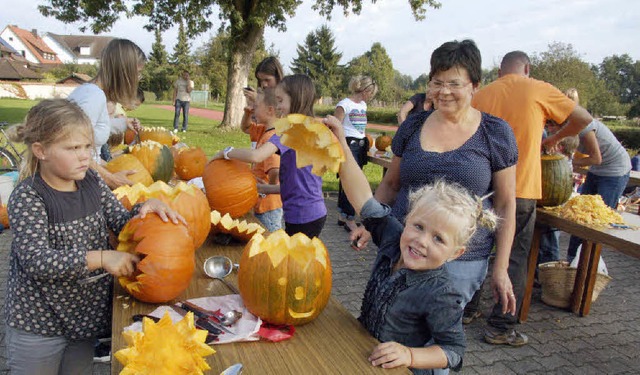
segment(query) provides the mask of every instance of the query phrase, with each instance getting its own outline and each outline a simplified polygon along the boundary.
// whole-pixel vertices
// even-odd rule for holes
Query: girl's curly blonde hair
[[[430,213],[436,214],[439,219],[443,219],[459,228],[454,237],[456,247],[461,247],[465,246],[477,230],[478,225],[495,230],[499,219],[492,209],[484,209],[483,203],[492,193],[484,197],[473,197],[465,188],[458,184],[439,179],[414,191],[409,194],[409,212],[406,217],[411,216],[417,208],[425,209]]]

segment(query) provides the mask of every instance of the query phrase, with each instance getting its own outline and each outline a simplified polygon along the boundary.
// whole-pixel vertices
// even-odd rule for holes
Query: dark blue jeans
[[[615,210],[617,207],[618,201],[624,190],[629,179],[629,172],[621,176],[599,176],[589,172],[586,177],[585,182],[582,184],[580,194],[597,194],[601,196],[605,204]],[[576,256],[577,248],[582,244],[582,238],[571,236],[569,244],[567,257],[570,262]]]
[[[540,246],[539,251],[538,264],[540,264],[560,260],[559,241],[559,230],[555,228],[551,227],[547,225],[541,225],[541,230],[542,232],[540,240]]]
[[[369,143],[366,137],[361,139],[352,137],[347,137],[346,139],[350,149],[361,170],[368,160],[367,155],[369,148]],[[339,213],[342,220],[354,220],[355,216],[355,210],[347,198],[342,188],[340,181],[339,182],[339,191],[337,204]]]
[[[508,273],[510,279],[512,283],[517,304],[516,315],[506,314],[502,314],[502,308],[501,303],[495,303],[491,314],[487,321],[489,326],[500,332],[506,332],[514,328],[518,317],[524,296],[525,287],[527,276],[528,258],[534,229],[536,214],[536,199],[530,199],[516,198],[516,225],[514,238],[509,260]]]
[[[175,110],[173,127],[177,132],[180,115],[181,108],[182,109],[183,115],[182,130],[187,130],[188,121],[188,117],[190,102],[188,101],[181,101],[176,98],[175,106]]]

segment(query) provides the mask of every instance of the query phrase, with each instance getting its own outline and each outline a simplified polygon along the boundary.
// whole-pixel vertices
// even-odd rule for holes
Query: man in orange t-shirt
[[[502,314],[502,307],[498,301],[487,321],[488,325],[484,335],[485,341],[494,344],[505,344],[513,346],[526,345],[528,338],[514,329],[522,303],[527,275],[527,262],[535,221],[536,200],[541,198],[541,169],[540,156],[541,146],[553,146],[564,137],[577,134],[593,120],[589,113],[553,86],[545,82],[529,78],[530,62],[527,55],[519,50],[506,54],[501,63],[498,79],[475,93],[472,104],[476,109],[504,119],[509,123],[513,130],[518,148],[518,161],[516,167],[516,230],[511,251],[508,272],[516,295],[518,315]],[[559,123],[568,122],[558,133],[542,142],[543,129],[547,118]]]
[[[251,137],[252,148],[257,149],[263,145],[275,134],[275,130],[272,124],[276,118],[275,114],[276,100],[274,89],[259,90],[256,99],[254,113],[257,122],[251,122],[248,127],[244,127],[241,129]],[[282,228],[283,211],[281,198],[279,194],[268,194],[259,198],[254,208],[254,214],[271,233]],[[279,184],[279,176],[280,156],[277,154],[273,154],[263,161],[258,163],[254,163],[252,167],[252,171],[259,183],[268,184]]]

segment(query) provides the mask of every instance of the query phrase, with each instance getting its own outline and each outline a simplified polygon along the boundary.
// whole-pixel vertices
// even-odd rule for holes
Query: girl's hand
[[[356,250],[362,250],[366,248],[368,244],[371,239],[371,234],[362,226],[360,226],[355,229],[351,231],[350,240],[358,246],[351,246]]]
[[[372,364],[374,366],[379,366],[383,368],[393,368],[403,366],[408,367],[412,365],[412,353],[410,348],[395,342],[385,342],[376,346],[368,359]]]
[[[345,138],[344,133],[344,129],[341,123],[335,116],[331,115],[327,115],[322,121],[334,134],[338,139],[340,141],[344,140]]]
[[[127,120],[127,127],[137,133],[138,132],[143,129],[139,120],[135,118],[130,118],[128,119]]]
[[[101,252],[102,262],[102,268],[109,273],[116,277],[125,276],[129,276],[133,274],[136,268],[136,264],[141,260],[137,255],[119,251],[105,251],[107,250]]]
[[[248,88],[243,88],[243,93],[247,102],[247,107],[253,108],[257,94],[256,91],[247,89]]]
[[[140,218],[144,218],[148,212],[155,212],[164,222],[168,222],[170,219],[174,224],[178,224],[180,222],[187,225],[186,220],[178,213],[174,210],[169,207],[164,203],[157,199],[153,198],[144,203],[140,210],[138,215]]]

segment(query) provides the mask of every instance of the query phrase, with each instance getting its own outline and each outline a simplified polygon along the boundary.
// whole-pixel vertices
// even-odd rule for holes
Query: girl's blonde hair
[[[296,113],[303,114],[307,116],[314,116],[313,108],[315,99],[316,90],[313,82],[309,76],[302,74],[295,74],[293,75],[285,76],[279,84],[278,86],[290,97],[290,113]]]
[[[472,197],[466,189],[457,183],[451,183],[440,179],[431,184],[426,185],[410,193],[409,198],[409,212],[407,218],[419,208],[424,208],[430,213],[437,215],[439,219],[446,220],[458,227],[457,233],[453,236],[456,248],[465,246],[477,230],[478,224],[492,230],[496,228],[499,219],[492,209],[483,209],[483,201],[491,195],[483,197]]]
[[[138,67],[146,62],[146,58],[143,51],[134,43],[126,39],[112,39],[102,52],[99,70],[96,77],[108,101],[122,104],[124,107],[133,108],[137,100],[139,78]]]
[[[576,88],[568,88],[564,93],[564,94],[578,104],[579,104],[579,97],[578,92]]]
[[[351,78],[348,85],[349,90],[353,94],[366,92],[370,92],[370,97],[373,98],[377,92],[378,88],[377,84],[371,77],[362,75],[358,75]]]
[[[85,130],[93,143],[93,131],[91,121],[84,112],[77,104],[65,99],[48,99],[42,101],[30,109],[26,116],[24,123],[15,125],[8,129],[7,134],[12,141],[23,143],[27,146],[23,156],[23,161],[20,170],[20,180],[35,174],[38,169],[38,160],[33,153],[32,148],[33,143],[40,143],[45,147],[50,145],[73,132]]]

